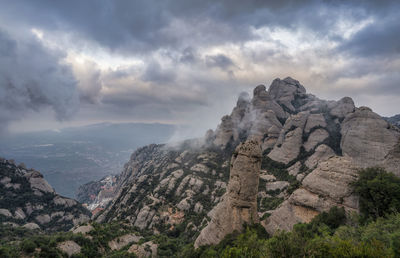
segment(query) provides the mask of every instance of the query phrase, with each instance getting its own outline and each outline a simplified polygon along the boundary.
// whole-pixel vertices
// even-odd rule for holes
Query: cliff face
[[[150,145],[137,150],[131,157],[118,179],[115,198],[101,215],[97,217],[97,221],[109,221],[119,219],[126,219],[140,229],[149,229],[154,231],[173,230],[178,226],[193,237],[207,225],[196,244],[215,243],[219,241],[229,225],[234,229],[240,229],[241,222],[254,221],[258,219],[254,214],[254,198],[247,207],[249,216],[244,216],[239,204],[246,195],[254,197],[254,190],[257,196],[257,208],[259,219],[271,234],[277,229],[290,230],[295,223],[308,221],[322,211],[328,210],[331,206],[342,206],[348,211],[358,211],[358,201],[349,184],[357,178],[357,168],[372,166],[381,166],[400,176],[400,131],[366,107],[356,108],[352,99],[347,96],[338,101],[325,101],[307,93],[304,87],[297,81],[291,78],[274,80],[268,90],[262,85],[255,87],[252,99],[247,94],[242,94],[231,114],[223,117],[221,122],[215,131],[210,130],[203,139],[186,141],[176,147],[161,145]],[[241,158],[241,148],[247,144],[238,145],[249,140],[257,141],[261,149],[261,170],[259,171],[258,188],[254,182],[243,181],[241,175],[246,173],[248,167],[254,168],[253,175],[258,163],[251,159]],[[237,193],[237,186],[245,182],[247,191]],[[238,155],[231,160],[231,156],[237,146]],[[223,222],[221,213],[231,215]],[[256,177],[244,177],[252,180]]]
[[[67,230],[78,224],[88,221],[91,213],[75,200],[59,196],[38,171],[32,170],[27,170],[23,165],[17,166],[11,161],[0,159],[0,222],[23,226],[32,229],[40,229],[52,231]]]

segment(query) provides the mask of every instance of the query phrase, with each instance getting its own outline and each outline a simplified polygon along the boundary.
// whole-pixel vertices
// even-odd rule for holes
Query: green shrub
[[[360,211],[362,214],[364,219],[372,218],[373,219],[384,216],[391,213],[400,211],[400,179],[393,174],[387,172],[382,168],[374,167],[376,168],[368,168],[359,171],[359,179],[354,183],[355,191],[360,197]]]
[[[27,239],[25,240],[21,243],[21,250],[22,250],[27,253],[31,253],[35,251],[36,245],[33,241]]]

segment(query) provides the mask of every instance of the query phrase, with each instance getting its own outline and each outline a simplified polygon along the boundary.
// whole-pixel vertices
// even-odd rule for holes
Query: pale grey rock
[[[33,230],[39,229],[40,231],[40,226],[35,223],[30,222],[32,223],[27,223],[22,226],[23,227],[28,229]]]
[[[197,213],[201,213],[203,210],[203,205],[201,203],[197,202],[194,207],[194,211]]]
[[[30,184],[32,189],[36,189],[46,193],[55,193],[54,189],[53,189],[43,177],[43,175],[36,171],[31,172],[27,173],[24,175],[26,176]]]
[[[280,104],[284,106],[293,112],[295,113],[296,109],[292,104],[295,99],[295,96],[301,96],[305,95],[306,91],[304,87],[296,80],[293,79],[289,77],[288,77],[283,80],[277,79],[274,80],[271,85],[268,92],[269,96],[274,99]]]
[[[40,224],[42,225],[50,222],[51,220],[50,216],[47,214],[41,214],[43,215],[39,215],[35,217],[35,220]]]
[[[225,116],[221,118],[221,123],[218,127],[216,131],[216,137],[214,141],[214,145],[221,147],[225,147],[230,140],[233,139],[234,135],[234,125],[230,116]]]
[[[134,253],[137,257],[142,258],[154,257],[153,258],[157,257],[157,251],[158,245],[154,243],[151,241],[144,243],[141,245],[134,244],[128,249],[128,253]]]
[[[299,174],[297,174],[296,179],[297,181],[302,182],[303,178],[304,180],[305,174],[301,173]]]
[[[241,231],[243,228],[243,224],[252,224],[258,222],[257,205],[257,200],[259,177],[261,162],[261,147],[259,142],[254,140],[247,140],[246,142],[239,145],[236,149],[232,157],[231,163],[230,178],[227,192],[224,196],[223,200],[210,212],[211,220],[205,228],[201,232],[195,243],[196,248],[202,245],[211,244],[216,244],[222,240],[226,235],[231,233],[236,230]]]
[[[345,97],[343,98],[334,104],[334,105],[330,111],[330,114],[339,118],[343,118],[348,114],[354,112],[355,108],[355,106],[353,100],[349,97]]]
[[[181,210],[184,210],[185,211],[190,209],[191,205],[187,198],[184,199],[183,199],[177,204],[177,208]]]
[[[203,182],[202,180],[191,175],[189,175],[184,178],[178,187],[174,195],[181,196],[183,191],[185,187],[187,187],[193,191],[196,192],[198,192],[203,184]]]
[[[321,127],[325,128],[327,125],[326,121],[323,115],[324,114],[310,114],[307,120],[304,131],[305,133],[309,133],[313,128]]]
[[[7,209],[5,209],[1,208],[0,211],[0,215],[2,215],[6,217],[13,217],[12,213]]]
[[[288,132],[285,136],[284,142],[283,142],[281,146],[275,145],[274,149],[267,155],[273,160],[287,164],[298,156],[300,152],[300,148],[302,143],[302,129],[300,128],[296,128],[295,130]]]
[[[193,165],[190,169],[193,171],[207,174],[207,172],[208,174],[210,169],[205,165],[200,163],[198,164]]]
[[[25,205],[25,209],[26,213],[28,216],[32,214],[33,210],[33,208],[31,204],[32,203],[28,203]]]
[[[291,194],[289,198],[280,205],[277,209],[272,212],[271,216],[262,222],[268,233],[272,234],[277,230],[291,230],[296,223],[302,223],[309,222],[317,215],[321,212],[329,210],[332,206],[339,206],[344,207],[347,212],[358,212],[358,202],[357,198],[353,192],[352,182],[356,181],[358,174],[357,169],[353,164],[351,159],[335,156],[326,161],[319,164],[318,167],[305,177],[302,182],[302,186]]]
[[[86,215],[82,214],[80,214],[79,217],[74,217],[72,220],[74,226],[88,222],[90,219],[91,218]]]
[[[76,201],[72,199],[66,198],[59,196],[55,196],[57,197],[54,197],[53,201],[56,205],[60,205],[68,207],[71,207],[78,204],[77,203]]]
[[[319,164],[321,162],[325,161],[334,156],[335,156],[335,152],[328,146],[324,144],[321,144],[321,145],[317,147],[313,155],[312,155],[305,161],[305,165],[309,168],[313,168]]]
[[[251,102],[252,110],[257,110],[261,113],[264,111],[269,111],[269,110],[273,111],[278,118],[287,118],[287,115],[283,108],[275,101],[266,90],[266,87],[263,85],[259,85],[254,89],[253,94],[253,98]],[[243,117],[244,122],[252,121],[255,120],[250,117],[253,116],[252,112],[246,114],[244,118]]]
[[[57,248],[68,255],[68,257],[70,257],[74,255],[79,254],[81,251],[81,247],[75,242],[71,240],[66,241],[62,242],[57,245]]]
[[[354,113],[350,114],[343,120],[341,134],[342,134],[341,147],[344,156],[348,156],[352,158],[356,165],[362,167],[381,166],[385,167],[390,153],[394,150],[396,145],[399,142],[400,134],[397,130],[392,129],[386,121],[366,107],[362,107],[357,109]],[[391,169],[393,173],[400,175],[400,167],[393,167]]]
[[[1,184],[5,185],[11,182],[11,178],[7,177],[3,177],[0,181],[0,183],[3,183]]]
[[[314,131],[309,135],[307,142],[304,143],[304,147],[306,151],[310,151],[316,147],[319,143],[321,143],[329,137],[329,133],[326,130],[322,129],[318,129]]]
[[[19,207],[15,210],[14,214],[14,218],[24,220],[26,217],[26,215],[23,210]]]
[[[111,250],[120,250],[124,247],[130,244],[139,242],[139,240],[143,237],[133,234],[128,234],[121,236],[108,242],[108,245]]]
[[[262,179],[266,181],[271,182],[276,181],[276,177],[272,175],[266,174],[261,174],[260,177],[260,179]]]
[[[289,174],[295,176],[299,173],[301,166],[302,165],[300,161],[297,162],[293,165],[287,169]]]
[[[287,164],[298,156],[302,145],[303,129],[310,113],[306,112],[301,112],[295,115],[291,115],[286,122],[282,131],[276,144],[272,150],[268,155],[273,160]]]
[[[267,191],[283,190],[284,189],[288,187],[289,186],[289,182],[285,181],[277,181],[275,182],[270,182],[266,183],[266,187]]]
[[[86,225],[80,226],[72,230],[73,233],[76,234],[80,233],[82,234],[86,234],[93,230],[94,229],[92,225],[88,224],[90,225]]]
[[[138,227],[138,228],[142,229],[146,228],[146,227],[148,223],[152,218],[154,214],[154,212],[150,207],[146,206],[144,206],[139,212],[135,221],[134,226]]]

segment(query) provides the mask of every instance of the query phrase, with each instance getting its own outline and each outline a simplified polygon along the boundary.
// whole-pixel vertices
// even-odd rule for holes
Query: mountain
[[[352,99],[345,97],[337,101],[322,100],[311,94],[297,81],[289,77],[274,80],[268,90],[263,84],[255,87],[252,98],[242,93],[230,115],[224,116],[215,131],[209,130],[203,138],[187,140],[176,144],[152,144],[139,148],[133,153],[120,174],[86,184],[80,188],[79,195],[84,201],[93,198],[100,202],[113,195],[112,200],[93,216],[90,224],[77,227],[70,232],[22,238],[14,233],[18,228],[6,229],[0,241],[7,241],[4,248],[0,246],[0,255],[12,257],[33,253],[38,256],[77,255],[92,257],[129,257],[134,254],[140,257],[263,257],[301,256],[336,257],[398,257],[400,231],[399,214],[393,213],[400,209],[400,130],[366,107],[356,107]],[[13,182],[3,178],[5,187],[14,189]]]
[[[347,213],[358,212],[359,203],[351,185],[356,179],[360,168],[381,166],[400,177],[400,131],[367,107],[355,107],[353,100],[347,96],[337,101],[322,100],[313,95],[306,93],[306,89],[297,81],[289,77],[274,80],[268,90],[263,84],[255,87],[252,99],[246,93],[240,96],[231,114],[223,117],[220,124],[215,131],[209,130],[204,138],[185,141],[173,146],[151,144],[135,151],[117,179],[114,199],[104,211],[96,216],[97,222],[127,221],[141,231],[159,232],[176,232],[171,234],[183,234],[193,241],[197,238],[196,246],[218,243],[237,226],[231,226],[241,221],[260,222],[271,235],[278,229],[291,230],[296,223],[311,221],[315,216],[336,206],[344,208]],[[249,163],[240,161],[235,168],[239,155],[249,156],[240,144],[249,141],[256,142],[260,149],[260,156],[251,154]],[[238,172],[258,165],[262,168],[252,176],[242,178],[234,175]],[[249,219],[254,217],[254,197],[257,201],[257,218]],[[252,165],[251,159],[261,159]],[[248,180],[257,180],[250,185]]]
[[[90,212],[75,200],[58,195],[43,177],[41,173],[32,169],[28,169],[23,165],[15,165],[14,161],[0,159],[0,222],[16,226],[19,225],[31,229],[40,229],[48,231],[59,231],[68,230],[74,226],[88,221],[90,217]]]
[[[393,125],[399,127],[400,129],[400,114],[390,117],[384,117],[385,120]]]
[[[29,167],[33,167],[42,172],[47,181],[60,193],[71,198],[75,198],[75,193],[80,185],[94,180],[98,180],[107,175],[116,174],[120,172],[129,156],[135,149],[146,144],[166,142],[174,133],[175,127],[171,125],[161,124],[127,123],[114,124],[110,122],[85,126],[62,129],[58,131],[49,131],[15,134],[0,140],[0,156],[22,162]]]

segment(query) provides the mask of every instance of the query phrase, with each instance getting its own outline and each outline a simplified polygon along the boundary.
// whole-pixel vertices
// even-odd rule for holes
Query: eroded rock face
[[[232,157],[229,183],[228,190],[223,199],[212,212],[213,216],[210,222],[201,232],[195,243],[195,247],[208,244],[216,244],[222,240],[226,235],[231,233],[236,230],[241,231],[244,223],[251,224],[258,222],[257,205],[257,198],[259,178],[261,163],[261,148],[259,142],[254,140],[249,140],[244,143],[239,145],[236,149]]]
[[[400,167],[390,166],[385,166],[389,163],[387,160],[388,156],[395,148],[399,141],[400,133],[392,128],[385,120],[370,109],[366,107],[360,107],[355,112],[347,115],[342,124],[342,134],[341,147],[343,151],[343,155],[351,157],[357,166],[361,167],[380,166],[386,167],[392,172],[400,176]]]
[[[380,117],[366,108],[356,108],[352,99],[347,96],[338,101],[322,100],[306,92],[299,82],[290,78],[274,80],[269,89],[262,85],[255,87],[251,100],[247,94],[242,94],[231,114],[224,117],[215,131],[208,131],[202,145],[193,140],[185,141],[177,147],[151,145],[138,149],[132,156],[119,177],[116,196],[111,203],[97,218],[98,222],[125,219],[144,230],[159,232],[167,225],[172,227],[183,222],[188,222],[194,230],[185,233],[192,233],[206,225],[205,214],[209,214],[212,220],[199,237],[197,244],[216,243],[228,233],[240,227],[242,221],[255,218],[250,198],[253,189],[260,198],[258,204],[260,218],[267,214],[271,214],[269,227],[290,230],[295,222],[309,222],[315,215],[333,206],[343,206],[348,210],[357,210],[357,199],[347,191],[346,182],[353,178],[346,176],[346,171],[350,171],[360,163],[366,166],[377,165],[382,166],[400,176],[400,151],[399,130],[381,121]],[[241,143],[254,138],[260,143],[263,154],[263,164],[259,189],[254,185],[247,193],[241,185],[251,185],[248,178],[242,179],[240,173],[235,176],[235,171],[246,171],[240,168],[241,155],[232,159],[230,172],[228,167],[232,151]],[[285,173],[294,177],[299,183],[288,186]],[[193,213],[203,217],[198,220],[189,222]],[[269,205],[272,198],[278,203],[283,200],[279,207]],[[293,190],[292,186],[301,186],[290,195],[288,189]],[[10,179],[4,178],[0,183],[8,185]],[[279,169],[279,173],[273,174],[270,169]],[[322,169],[326,162],[330,170]],[[343,164],[336,160],[338,156],[342,159]],[[337,192],[347,194],[338,197]]]
[[[31,228],[39,228],[48,231],[52,231],[67,230],[78,224],[89,220],[90,212],[75,200],[58,195],[50,185],[43,177],[41,173],[32,169],[26,169],[26,167],[21,165],[16,165],[11,161],[0,159],[0,189],[3,194],[0,200],[0,216],[5,221],[10,221],[19,225]]]
[[[358,211],[358,199],[353,193],[353,189],[350,184],[357,179],[357,169],[353,164],[352,160],[348,158],[335,156],[319,164],[317,168],[307,175],[302,182],[302,186],[291,194],[289,198],[279,206],[263,224],[269,234],[273,234],[277,229],[290,231],[295,224],[310,222],[310,220],[321,212],[326,211],[335,206],[344,207],[346,211]]]

